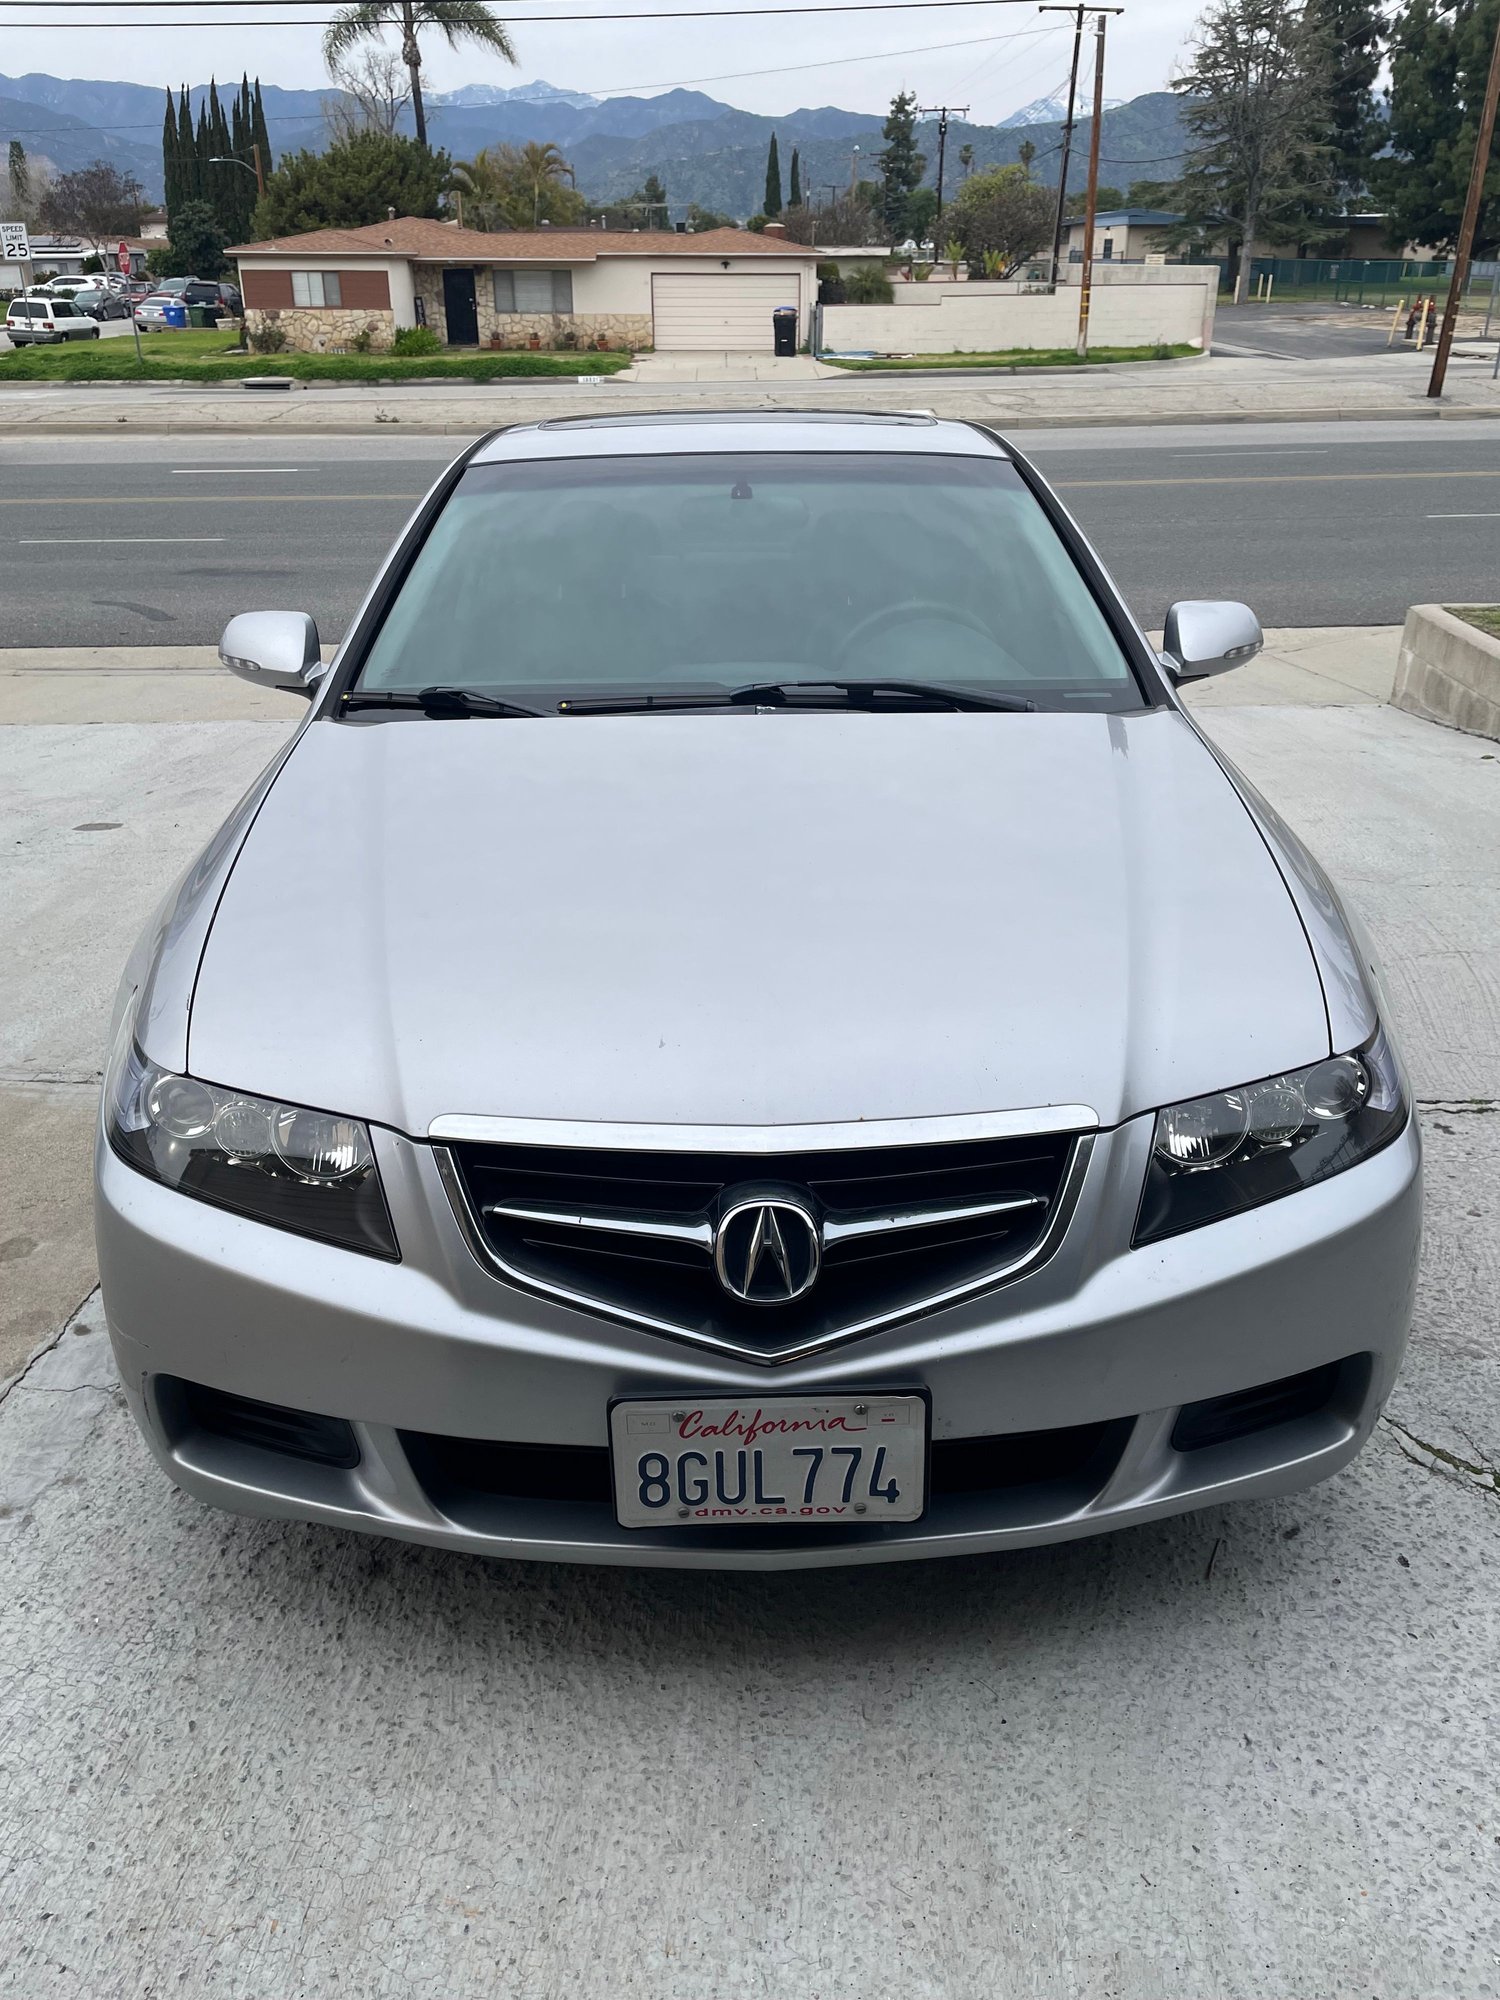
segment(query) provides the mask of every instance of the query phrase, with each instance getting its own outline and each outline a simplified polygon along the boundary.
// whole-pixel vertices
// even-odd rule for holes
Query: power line
[[[725,21],[748,17],[825,14],[863,14],[877,12],[1028,5],[1031,0],[805,0],[804,4],[718,8],[659,9],[625,12],[614,11],[520,14],[507,12],[508,28],[558,23],[706,18]],[[191,7],[201,11],[273,4],[287,5],[287,0],[0,0],[3,8],[43,9],[57,14],[108,5],[122,10]],[[87,28],[207,25],[183,22],[95,21],[80,23],[11,21],[5,25],[76,26]],[[328,25],[328,21],[303,19],[240,20],[212,24],[221,27]],[[308,0],[308,4],[322,4],[322,0]]]
[[[701,84],[787,74],[814,69],[903,58],[907,56],[1003,43],[1056,33],[1056,29],[1030,29],[999,36],[990,36],[903,49],[875,51],[867,54],[739,72],[717,74],[667,82],[642,83],[596,89],[580,86],[587,94],[602,98],[642,91],[691,87]],[[438,115],[449,107],[440,105],[435,108]]]

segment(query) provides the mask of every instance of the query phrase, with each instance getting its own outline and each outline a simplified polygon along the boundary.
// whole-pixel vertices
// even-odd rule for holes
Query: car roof
[[[938,419],[926,412],[704,412],[674,414],[648,413],[559,418],[512,426],[484,441],[470,462],[478,464],[562,458],[757,451],[800,453],[869,452],[1009,457],[1006,446],[997,438],[968,424]]]

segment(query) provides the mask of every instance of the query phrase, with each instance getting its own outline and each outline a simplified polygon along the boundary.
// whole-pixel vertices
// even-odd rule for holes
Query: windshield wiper
[[[417,711],[433,719],[460,719],[474,717],[536,717],[540,711],[509,703],[473,690],[452,686],[430,686],[416,691],[351,689],[342,697],[341,708],[344,712],[375,708]]]
[[[882,697],[895,695],[951,710],[1027,712],[1035,710],[1033,701],[1016,696],[913,681],[840,679],[753,683],[719,693],[673,693],[606,696],[561,701],[558,705],[559,714],[626,714],[749,706],[804,708],[828,706],[873,708]],[[836,703],[788,700],[789,694],[824,691],[844,698]]]
[[[880,678],[766,682],[735,689],[727,699],[736,703],[756,702],[771,705],[792,691],[830,689],[844,694],[852,706],[862,701],[872,706],[883,694],[921,698],[944,707],[959,710],[993,710],[1011,712],[1031,712],[1036,706],[1031,700],[998,692],[982,691],[934,683]]]

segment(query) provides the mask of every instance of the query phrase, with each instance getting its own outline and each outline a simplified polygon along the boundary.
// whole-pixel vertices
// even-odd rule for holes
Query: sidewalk
[[[765,361],[766,379],[744,379],[753,357],[733,357],[738,376],[649,373],[577,382],[527,380],[485,384],[428,383],[386,387],[313,383],[273,393],[226,385],[5,385],[0,371],[0,432],[58,434],[138,429],[161,435],[215,432],[362,432],[399,424],[406,433],[471,434],[497,425],[562,417],[666,410],[779,410],[923,411],[990,422],[1005,428],[1385,418],[1500,417],[1500,387],[1484,362],[1453,361],[1442,401],[1426,399],[1430,357],[1395,353],[1354,359],[1294,360],[1208,358],[1082,370],[949,378],[932,374],[850,374],[806,360]],[[817,379],[779,372],[805,363]]]

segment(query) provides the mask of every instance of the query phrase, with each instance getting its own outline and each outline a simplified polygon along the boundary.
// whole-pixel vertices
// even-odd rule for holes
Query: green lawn
[[[1082,365],[1073,349],[1021,350],[981,353],[957,352],[874,359],[819,357],[829,364],[855,372],[894,372],[951,369],[1017,369]],[[1161,344],[1138,348],[1091,347],[1086,358],[1088,364],[1135,362],[1184,358],[1201,352],[1188,344]]]
[[[1475,606],[1450,605],[1445,607],[1452,615],[1470,624],[1488,636],[1500,638],[1500,605]]]
[[[9,381],[111,382],[116,381],[231,381],[247,376],[288,376],[303,380],[382,383],[434,377],[486,381],[511,377],[609,375],[631,365],[629,353],[588,351],[564,353],[471,351],[411,357],[385,355],[233,354],[234,338],[216,330],[182,332],[142,334],[140,362],[130,335],[53,347],[29,346],[0,353],[0,386]]]

